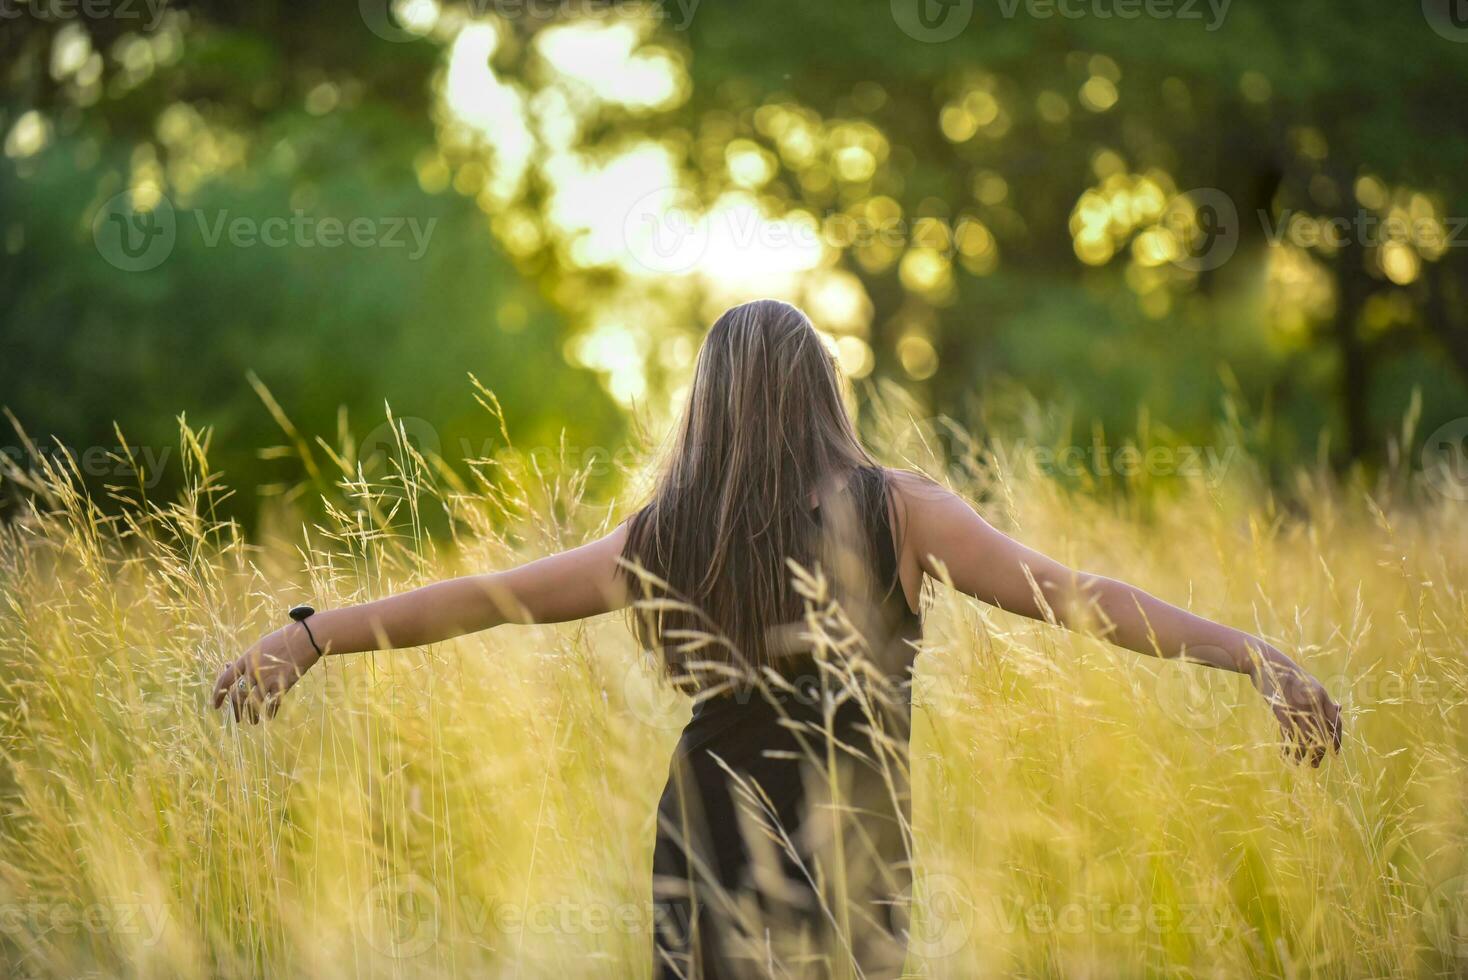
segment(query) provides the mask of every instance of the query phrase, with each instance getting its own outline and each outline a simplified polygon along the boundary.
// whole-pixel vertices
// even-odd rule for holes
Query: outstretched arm
[[[1270,704],[1287,737],[1295,743],[1297,759],[1308,754],[1317,766],[1328,744],[1339,750],[1341,730],[1339,709],[1318,682],[1281,651],[1257,637],[1187,612],[1126,583],[1072,569],[1006,536],[983,520],[966,501],[929,480],[900,472],[894,478],[904,512],[904,560],[915,561],[924,573],[950,581],[959,590],[1010,612],[1080,630],[1089,630],[1117,645],[1142,654],[1184,659],[1248,675]]]
[[[309,618],[310,635],[327,655],[420,646],[509,623],[557,623],[589,617],[620,608],[626,603],[626,590],[618,563],[625,541],[625,526],[594,542],[505,571],[450,579],[368,603],[320,612]],[[273,715],[283,694],[320,658],[303,624],[290,623],[265,636],[220,672],[213,693],[213,705],[220,708],[228,697],[237,719],[243,716],[257,722],[261,708]]]

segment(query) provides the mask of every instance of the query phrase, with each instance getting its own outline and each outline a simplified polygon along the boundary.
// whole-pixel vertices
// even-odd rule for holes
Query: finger
[[[261,714],[268,719],[272,719],[280,709],[280,699],[285,692],[281,691],[264,691],[264,695],[260,699],[260,704]]]
[[[1322,704],[1319,710],[1311,713],[1304,718],[1306,728],[1304,733],[1307,738],[1312,767],[1318,768],[1325,757],[1334,739],[1333,725],[1326,711],[1326,706]]]
[[[1291,761],[1298,762],[1303,758],[1302,736],[1295,713],[1287,707],[1281,705],[1275,707],[1274,712],[1282,734],[1282,751]]]
[[[1322,761],[1332,752],[1339,752],[1339,743],[1340,737],[1338,712],[1333,713],[1329,710],[1331,706],[1327,706],[1323,711],[1319,721],[1319,743],[1317,752],[1318,759]]]
[[[289,664],[282,668],[272,671],[266,682],[266,690],[268,694],[280,696],[288,692],[303,676],[302,672],[293,664]]]
[[[237,722],[250,720],[250,704],[253,693],[253,683],[249,675],[245,674],[238,679],[231,691],[231,697]]]
[[[1336,720],[1329,715],[1327,709],[1323,707],[1320,713],[1315,719],[1318,738],[1322,750],[1329,750],[1333,744],[1335,736],[1334,732],[1336,725]]]
[[[229,700],[235,722],[239,723],[242,718],[242,703],[245,692],[246,682],[242,677],[232,685],[229,691]]]
[[[1300,710],[1295,713],[1295,725],[1299,725],[1299,730],[1303,739],[1313,745],[1317,742],[1325,742],[1326,728],[1320,720],[1320,714],[1314,710]]]
[[[243,687],[243,692],[241,698],[241,710],[245,719],[252,725],[258,723],[259,690],[256,684],[252,682]]]
[[[222,706],[231,686],[236,678],[239,661],[232,661],[223,668],[217,677],[212,696],[212,706],[217,709]]]
[[[1296,763],[1302,763],[1306,761],[1317,741],[1313,737],[1309,719],[1296,712],[1291,715],[1291,733],[1294,744],[1294,759]]]
[[[1303,753],[1297,730],[1292,724],[1286,721],[1280,721],[1282,735],[1281,754],[1291,762],[1297,763],[1302,760]]]
[[[246,702],[250,712],[252,724],[259,724],[265,715],[266,706],[271,696],[267,687],[268,679],[260,678],[252,686]]]
[[[262,708],[267,719],[275,717],[286,694],[294,684],[297,679],[295,675],[277,671],[270,676],[262,686],[261,695]]]

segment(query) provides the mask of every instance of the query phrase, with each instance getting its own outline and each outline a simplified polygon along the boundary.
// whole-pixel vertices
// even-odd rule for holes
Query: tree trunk
[[[1341,361],[1340,388],[1340,408],[1345,425],[1347,462],[1354,462],[1367,457],[1371,451],[1371,437],[1369,420],[1370,362],[1358,328],[1361,311],[1372,288],[1364,265],[1365,253],[1361,242],[1352,238],[1340,252],[1336,262],[1337,300],[1332,332]]]

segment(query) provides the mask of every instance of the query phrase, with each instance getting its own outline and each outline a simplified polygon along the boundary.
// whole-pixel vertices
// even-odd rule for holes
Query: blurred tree
[[[126,483],[103,453],[119,445],[111,426],[116,419],[167,495],[181,480],[176,416],[215,428],[214,460],[234,487],[285,490],[303,477],[302,463],[259,456],[283,435],[249,381],[254,372],[301,431],[339,445],[339,410],[353,433],[382,448],[386,402],[417,440],[452,463],[501,450],[498,426],[476,405],[468,374],[474,372],[501,397],[514,439],[525,448],[558,446],[563,426],[572,451],[612,445],[621,437],[622,417],[588,373],[566,369],[561,353],[567,323],[506,260],[480,214],[420,188],[412,161],[433,139],[425,80],[435,58],[420,45],[391,60],[373,57],[382,42],[336,12],[299,10],[292,4],[238,8],[224,4],[166,12],[155,30],[138,34],[124,20],[19,20],[3,34],[11,81],[5,115],[10,162],[0,180],[6,259],[0,269],[0,397],[34,433],[90,456],[82,470],[98,482]],[[94,228],[118,193],[159,197],[174,219],[172,242],[157,266],[130,272],[94,243]],[[28,113],[45,121],[34,145],[17,145],[14,136]],[[251,519],[258,504],[249,492],[228,508],[236,516]],[[387,472],[380,452],[362,460],[371,478]],[[363,222],[361,245],[345,236],[352,221]]]
[[[1169,331],[1239,330],[1218,314],[1241,312],[1220,290],[1255,291],[1267,281],[1284,296],[1268,347],[1332,349],[1337,365],[1336,399],[1350,457],[1365,455],[1406,406],[1402,391],[1371,412],[1377,370],[1387,358],[1449,357],[1459,371],[1456,381],[1431,380],[1435,414],[1460,413],[1468,369],[1468,262],[1448,244],[1466,245],[1468,133],[1443,121],[1458,118],[1468,70],[1463,43],[1439,34],[1423,11],[1364,2],[1329,2],[1133,5],[1098,3],[939,3],[893,0],[891,17],[860,5],[797,5],[758,1],[701,7],[686,37],[694,86],[680,122],[691,127],[712,116],[731,121],[735,136],[768,143],[781,168],[770,189],[796,207],[849,209],[874,195],[889,195],[913,221],[931,216],[959,230],[968,218],[993,232],[1000,260],[968,262],[959,243],[954,286],[946,277],[904,282],[905,256],[878,263],[847,254],[875,303],[874,341],[879,367],[891,359],[905,322],[937,324],[943,365],[935,384],[965,388],[990,355],[984,334],[1004,335],[1015,322],[1043,331],[1024,310],[1054,306],[1056,288],[1106,293],[1110,286],[1065,271],[1072,262],[1121,267],[1141,313],[1169,324]],[[828,138],[840,118],[870,120],[891,151],[864,181],[815,180],[760,119],[761,108],[784,103],[824,112]],[[1213,255],[1196,252],[1210,242],[1194,216],[1175,211],[1176,194],[1197,187],[1221,191],[1191,195],[1205,209],[1224,203],[1232,232]],[[1282,251],[1329,283],[1323,299],[1278,276]],[[1249,382],[1285,390],[1291,361]],[[1128,340],[1122,360],[1146,359],[1146,330]],[[1095,193],[1096,223],[1086,221],[1087,193]],[[976,288],[987,274],[999,277],[992,288]]]
[[[461,5],[386,1],[345,10],[286,4],[193,3],[156,21],[18,19],[0,39],[7,67],[3,333],[7,401],[94,434],[147,371],[200,388],[192,400],[156,389],[142,412],[211,405],[253,364],[271,386],[312,390],[316,414],[369,392],[436,389],[448,371],[495,360],[592,368],[622,408],[670,402],[686,373],[697,328],[722,304],[752,293],[785,295],[810,307],[854,376],[896,377],[924,392],[934,410],[953,410],[1009,376],[1110,430],[1131,428],[1139,402],[1191,438],[1205,438],[1229,384],[1280,424],[1267,426],[1277,459],[1299,459],[1325,424],[1344,432],[1343,459],[1368,456],[1420,387],[1428,426],[1462,412],[1468,368],[1468,273],[1461,255],[1468,134],[1450,125],[1468,65],[1447,21],[1359,0],[1138,5],[1009,1],[784,4]],[[95,209],[123,187],[166,194],[178,206],[254,213],[403,214],[441,221],[422,269],[398,256],[210,251],[185,241],[159,270],[129,276],[82,258]],[[581,418],[584,433],[609,432],[610,404],[567,371],[553,403],[541,378],[510,368],[486,380],[526,390],[511,419]],[[94,377],[96,395],[61,408],[36,377]],[[341,369],[323,380],[301,352]],[[450,342],[440,324],[474,323]],[[486,227],[506,260],[492,259]]]

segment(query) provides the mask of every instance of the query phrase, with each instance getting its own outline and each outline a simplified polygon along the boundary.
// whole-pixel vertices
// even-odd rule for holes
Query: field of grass
[[[154,501],[122,479],[106,500],[90,498],[64,464],[46,454],[5,480],[35,504],[0,530],[0,973],[18,976],[647,976],[652,915],[648,885],[656,803],[687,704],[645,666],[617,615],[570,627],[510,627],[428,649],[331,659],[303,679],[273,724],[242,728],[206,707],[215,671],[302,599],[326,606],[378,596],[437,577],[508,566],[576,543],[624,515],[632,500],[591,505],[574,473],[538,468],[508,454],[467,484],[404,449],[374,484],[343,478],[324,521],[267,523],[249,540],[212,514],[223,489],[198,441],[185,440],[193,490],[181,501]],[[928,468],[976,501],[990,520],[1071,564],[1119,578],[1269,638],[1322,678],[1346,711],[1344,751],[1316,771],[1283,762],[1270,715],[1241,679],[1126,653],[933,590],[918,675],[912,760],[919,881],[912,974],[928,976],[1461,976],[1468,964],[1468,509],[1401,473],[1347,485],[1307,468],[1285,492],[1270,493],[1241,453],[1211,473],[1076,481],[959,449],[940,462],[890,420],[882,454]],[[313,458],[351,474],[353,460],[314,447]],[[449,538],[423,533],[429,514],[452,524]]]

